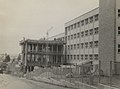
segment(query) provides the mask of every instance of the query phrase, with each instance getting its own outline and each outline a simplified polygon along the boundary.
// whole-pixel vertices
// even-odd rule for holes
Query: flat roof
[[[48,44],[64,44],[64,42],[60,40],[36,40],[29,39],[25,40],[21,40],[20,42],[20,46],[21,45],[25,43],[30,43],[37,44],[35,43]]]
[[[66,22],[65,24],[66,24],[72,21],[85,15],[97,9],[99,9],[99,7],[97,7],[93,9],[77,17],[71,20]]]

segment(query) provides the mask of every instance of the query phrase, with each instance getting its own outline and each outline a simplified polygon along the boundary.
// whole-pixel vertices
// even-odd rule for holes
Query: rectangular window
[[[88,36],[88,31],[89,30],[85,31],[85,36]]]
[[[80,27],[80,22],[77,22],[77,27]]]
[[[90,33],[89,31],[90,35],[93,35],[93,29],[90,29]]]
[[[70,59],[68,54],[68,61]]]
[[[84,24],[84,20],[81,21],[81,26],[85,25]]]
[[[84,58],[84,57],[85,56],[81,55],[81,60],[85,59]]]
[[[98,34],[99,30],[98,27],[93,30],[95,30],[95,34]]]
[[[95,47],[98,47],[98,41],[95,41],[94,44]]]
[[[118,9],[118,17],[120,17],[120,9]]]
[[[83,37],[84,36],[84,32],[81,32],[81,37]]]
[[[118,28],[118,35],[120,35],[120,25]]]
[[[68,49],[69,51],[70,47],[68,44]]]
[[[74,49],[76,49],[76,44],[74,44]]]
[[[65,42],[67,42],[67,35],[65,38]]]
[[[74,25],[74,29],[76,29],[76,22]]]
[[[89,55],[89,59],[92,60],[93,59],[93,55]]]
[[[80,45],[78,44],[77,44],[77,48],[78,50]]]
[[[73,29],[73,25],[71,25],[71,31]]]
[[[68,31],[70,31],[70,26],[68,26]]]
[[[88,55],[85,55],[85,60],[87,60],[88,59]]]
[[[120,53],[120,49],[118,49],[118,53]]]
[[[34,49],[35,52],[36,50],[36,45],[33,45]]]
[[[94,22],[93,21],[93,16],[88,19],[90,19],[90,23]]]
[[[73,35],[71,35],[71,39],[73,39]]]
[[[95,54],[94,57],[95,60],[98,60],[98,54]]]
[[[32,51],[32,44],[30,44],[30,51]]]
[[[84,48],[84,43],[81,43],[81,48]]]
[[[72,54],[71,56],[71,61],[72,59]]]
[[[74,60],[76,60],[76,55],[74,55]]]
[[[89,45],[90,48],[94,47],[93,46],[93,42],[90,42]]]
[[[79,55],[77,55],[77,60],[79,60]]]
[[[88,22],[88,19],[89,18],[85,19],[85,23],[87,26]]]
[[[68,36],[68,40],[70,40],[70,36]]]
[[[118,53],[120,53],[120,44],[118,44]]]
[[[76,34],[74,34],[74,39],[76,39]]]
[[[73,45],[71,45],[71,51],[73,49]]]
[[[85,43],[85,48],[88,48],[88,42]]]
[[[80,37],[80,33],[77,33],[77,38],[79,38]]]
[[[94,16],[96,22],[97,21],[98,21],[98,14]]]

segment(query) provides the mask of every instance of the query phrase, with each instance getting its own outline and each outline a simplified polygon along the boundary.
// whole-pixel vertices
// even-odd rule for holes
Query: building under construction
[[[20,45],[22,46],[22,62],[24,66],[26,71],[32,71],[34,68],[34,66],[58,66],[64,63],[65,62],[64,57],[64,50],[63,52],[64,48],[64,42],[59,40],[34,40],[26,39],[28,40],[24,40],[20,41]]]

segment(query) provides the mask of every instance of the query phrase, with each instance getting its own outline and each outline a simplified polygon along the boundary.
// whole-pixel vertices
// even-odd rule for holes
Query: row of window
[[[81,37],[87,36],[95,34],[98,34],[99,32],[99,28],[97,26],[94,30],[92,29],[84,31],[83,31],[80,33],[73,34],[68,36],[68,40],[73,39],[79,38],[81,34]]]
[[[65,27],[65,33],[66,35],[68,30],[69,31],[73,29],[75,29],[81,26],[87,25],[88,23],[92,23],[94,21],[98,21],[98,14],[95,15],[90,17],[85,19],[86,20],[83,20],[79,22],[73,24],[67,27]]]
[[[118,53],[120,53],[120,44],[118,44]]]
[[[90,17],[85,19],[86,20],[83,20],[79,22],[73,24],[67,27],[65,27],[65,33],[67,36],[67,32],[78,27],[86,25],[89,23],[92,23],[94,21],[98,21],[99,17],[99,15],[97,14],[95,15]],[[120,9],[118,9],[118,17],[120,17]],[[80,25],[80,23],[81,23],[81,24]]]
[[[64,41],[66,39],[63,37],[59,38],[56,39],[55,37],[54,40]]]
[[[118,35],[120,35],[120,25],[118,28]]]
[[[118,17],[120,17],[120,9],[118,9]]]
[[[79,60],[79,59],[84,60],[85,59],[86,60],[90,59],[91,60],[96,59],[94,60],[98,60],[98,54],[93,54],[95,55],[92,54],[88,55],[66,55],[68,56],[68,60],[72,59],[70,60],[74,59],[75,61],[76,59]]]
[[[77,49],[82,48],[82,49],[85,48],[90,48],[94,47],[97,48],[99,44],[98,45],[98,41],[93,41],[95,42],[92,41],[90,42],[89,42],[78,44],[68,45],[67,48],[69,50]]]

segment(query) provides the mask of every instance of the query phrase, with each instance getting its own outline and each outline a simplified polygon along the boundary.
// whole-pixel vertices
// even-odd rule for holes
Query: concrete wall
[[[119,62],[120,62],[120,53],[118,53],[118,44],[120,44],[120,35],[118,35],[118,26],[120,26],[120,17],[118,17],[118,9],[120,9],[120,0],[116,0],[116,61]]]
[[[110,61],[114,61],[115,59],[115,44],[116,46],[115,42],[116,44],[115,40],[116,36],[115,35],[116,32],[114,31],[116,30],[115,27],[115,3],[116,0],[99,0],[99,30],[100,28],[99,33],[99,60],[102,61],[101,67],[105,74],[111,74],[109,73],[110,71],[110,64],[109,66],[110,62],[109,64]],[[105,62],[106,60],[107,62]]]

